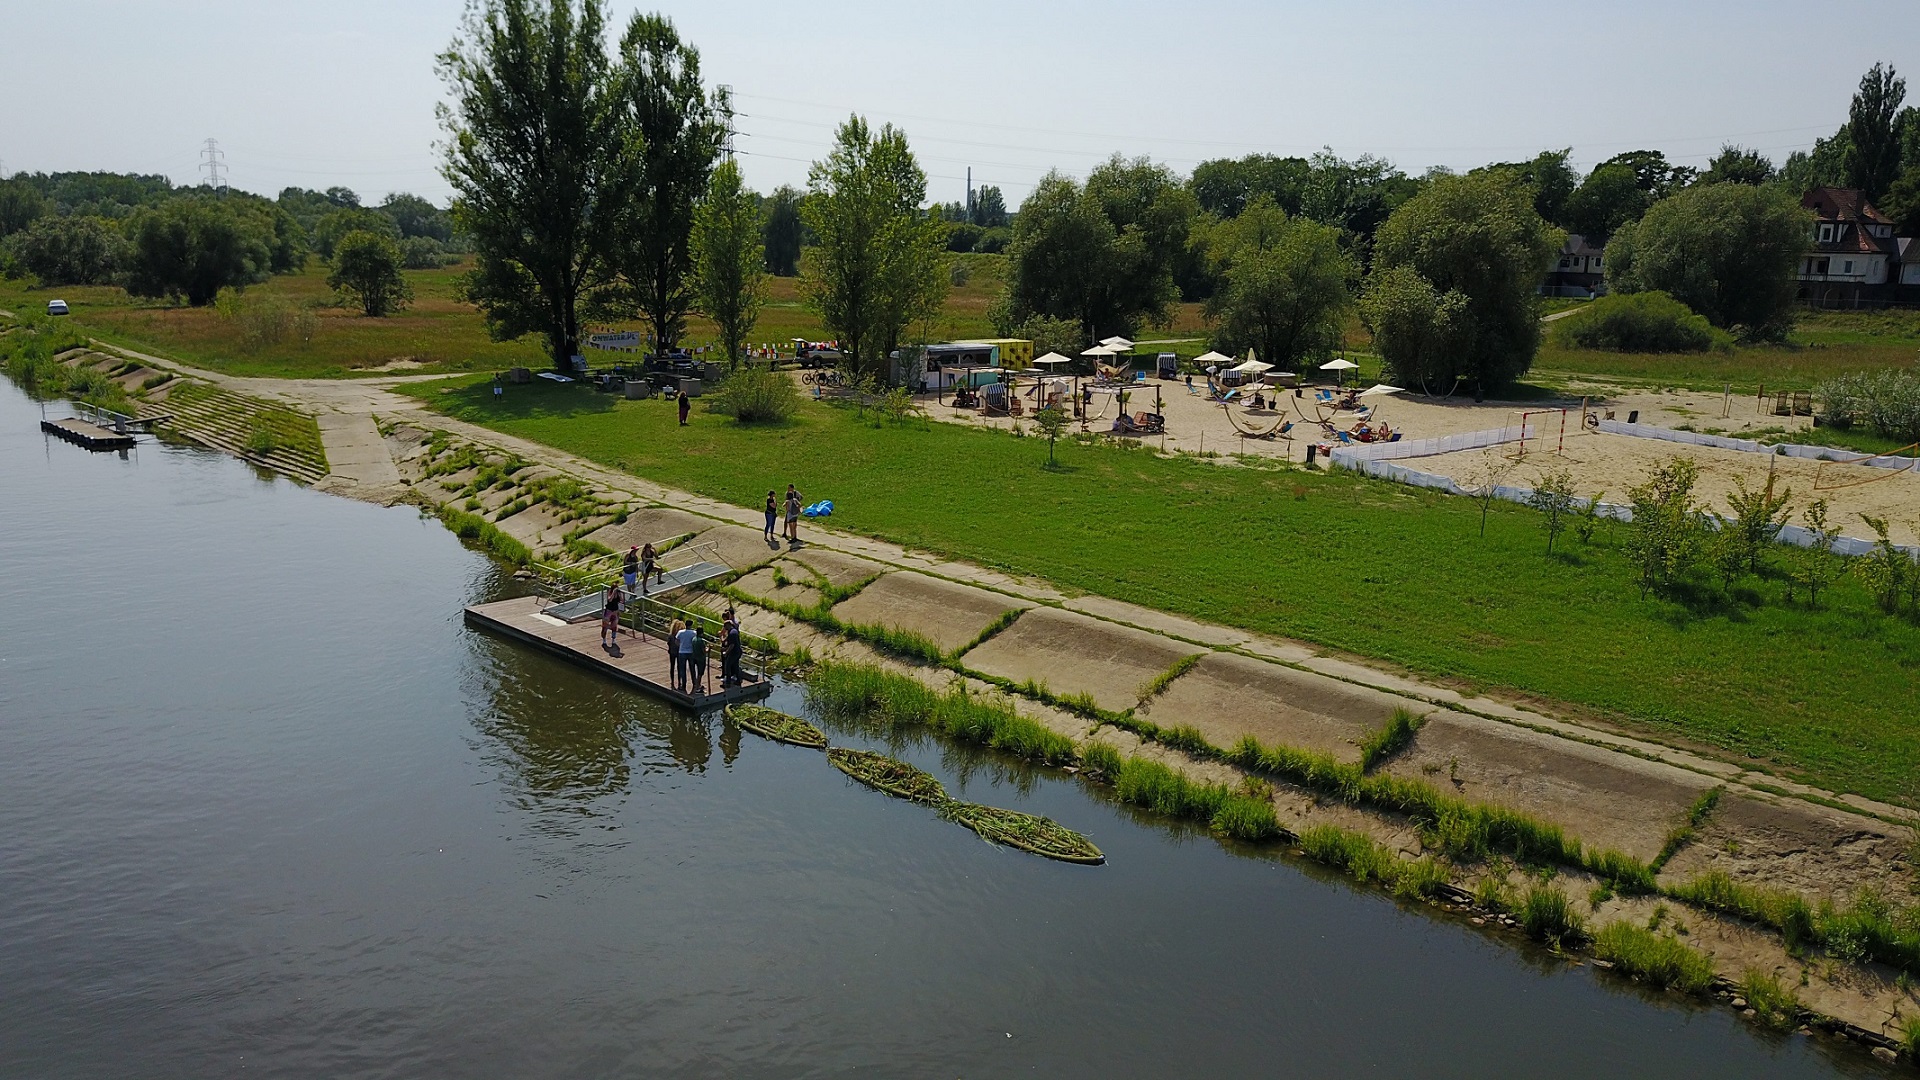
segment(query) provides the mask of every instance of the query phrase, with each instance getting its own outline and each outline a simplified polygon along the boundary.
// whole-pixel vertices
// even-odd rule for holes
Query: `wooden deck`
[[[672,688],[670,662],[663,642],[657,637],[640,638],[623,628],[620,636],[617,655],[602,646],[598,619],[569,623],[539,613],[541,601],[533,596],[466,607],[464,617],[468,625],[538,647],[683,707],[700,710],[765,696],[772,688],[765,681],[750,681],[739,687],[719,689],[719,642],[710,642],[707,672],[708,695],[691,695]]]
[[[91,450],[110,450],[127,448],[136,445],[133,435],[119,433],[76,418],[55,421],[41,421],[42,431]]]

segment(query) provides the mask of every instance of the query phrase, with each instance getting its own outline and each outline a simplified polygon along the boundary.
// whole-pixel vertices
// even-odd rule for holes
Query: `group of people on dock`
[[[707,672],[710,645],[704,627],[693,621],[675,618],[667,629],[664,642],[670,658],[670,678],[673,689],[697,697],[709,694]],[[643,597],[648,576],[656,571],[650,543],[641,557],[630,551],[622,583],[610,583],[605,590],[602,615],[601,640],[603,648],[617,649],[621,625],[621,617],[637,580]],[[743,643],[740,622],[734,609],[729,606],[724,615],[721,629],[719,691],[740,685],[745,681],[742,667]],[[627,632],[640,640],[645,640],[644,624],[637,621]]]

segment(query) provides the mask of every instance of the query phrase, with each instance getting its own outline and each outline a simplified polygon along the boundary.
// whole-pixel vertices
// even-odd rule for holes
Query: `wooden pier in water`
[[[78,418],[59,420],[41,420],[41,427],[44,432],[91,450],[116,450],[135,446],[135,438],[129,433],[117,432]]]
[[[464,620],[470,626],[539,648],[683,707],[698,711],[765,696],[772,689],[759,658],[743,659],[743,685],[720,688],[720,642],[716,634],[708,633],[707,694],[691,694],[673,688],[670,658],[655,619],[649,619],[643,610],[623,620],[616,652],[602,646],[598,613],[571,621],[543,613],[553,605],[539,597],[529,596],[466,607]],[[636,621],[646,629],[644,638],[632,623]],[[661,605],[641,604],[641,608]]]

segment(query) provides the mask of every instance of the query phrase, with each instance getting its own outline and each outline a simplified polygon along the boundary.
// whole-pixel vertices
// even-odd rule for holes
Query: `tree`
[[[1597,167],[1570,195],[1564,207],[1565,220],[1570,230],[1586,237],[1597,246],[1604,246],[1608,238],[1621,226],[1638,219],[1650,205],[1650,195],[1642,188],[1634,170],[1628,165],[1616,163]]]
[[[1504,171],[1533,188],[1535,209],[1543,219],[1551,223],[1565,225],[1564,215],[1567,201],[1580,184],[1581,178],[1569,164],[1571,147],[1558,151],[1544,151],[1529,161],[1495,164],[1473,171],[1478,172],[1492,170]]]
[[[1563,469],[1545,471],[1527,499],[1527,505],[1543,514],[1543,528],[1547,536],[1547,553],[1551,556],[1556,539],[1567,529],[1574,512],[1574,488],[1570,471]]]
[[[1303,357],[1325,355],[1340,339],[1341,317],[1349,305],[1348,282],[1356,270],[1340,248],[1338,229],[1307,220],[1292,220],[1264,193],[1255,196],[1238,217],[1222,224],[1213,232],[1211,248],[1221,270],[1221,284],[1207,303],[1207,315],[1219,323],[1214,347],[1230,354],[1250,346],[1271,364],[1290,365]]]
[[[366,231],[385,236],[397,241],[405,234],[393,217],[379,210],[357,207],[334,209],[320,219],[312,233],[314,249],[323,259],[332,259],[338,244],[343,237],[356,231]]]
[[[1606,249],[1607,280],[1618,292],[1665,291],[1722,329],[1737,329],[1749,339],[1779,337],[1788,327],[1798,261],[1805,253],[1813,222],[1792,194],[1775,186],[1757,187],[1740,184],[1714,184],[1692,188],[1654,206],[1639,223],[1621,230]]]
[[[1395,212],[1376,233],[1374,252],[1375,271],[1406,266],[1428,282],[1437,298],[1458,292],[1462,300],[1447,301],[1451,347],[1441,366],[1422,365],[1422,374],[1436,383],[1463,377],[1481,387],[1505,385],[1530,368],[1541,336],[1534,304],[1535,291],[1562,242],[1562,235],[1544,222],[1533,208],[1532,191],[1524,184],[1494,173],[1475,176],[1441,177]]]
[[[729,160],[713,171],[706,195],[696,207],[692,227],[692,262],[696,298],[700,308],[719,328],[730,370],[740,358],[747,333],[751,333],[764,298],[762,215],[754,198],[743,186],[737,164]]]
[[[1725,496],[1732,516],[1723,526],[1723,531],[1732,538],[1730,550],[1742,559],[1746,571],[1756,574],[1761,573],[1763,556],[1776,540],[1790,511],[1792,492],[1789,487],[1776,494],[1772,477],[1760,490],[1750,489],[1744,477],[1735,476],[1735,491]]]
[[[1203,162],[1194,169],[1189,185],[1202,211],[1219,217],[1230,218],[1239,215],[1254,196],[1263,193],[1290,216],[1298,216],[1302,211],[1310,168],[1305,158],[1254,154],[1240,159],[1219,159]]]
[[[1065,414],[1061,409],[1049,406],[1035,411],[1033,418],[1036,429],[1048,439],[1048,468],[1056,467],[1055,447],[1058,437],[1065,429],[1067,422]]]
[[[12,179],[0,180],[0,238],[4,238],[22,230],[49,212],[48,201],[40,191],[24,179],[17,177]]]
[[[1708,170],[1698,178],[1700,184],[1725,183],[1738,183],[1756,186],[1770,182],[1777,176],[1771,160],[1758,151],[1729,143],[1723,145],[1720,151],[1711,161]]]
[[[510,340],[532,332],[544,335],[554,366],[565,370],[579,349],[582,310],[602,310],[613,276],[604,246],[634,186],[626,131],[612,97],[601,0],[583,0],[577,13],[569,0],[552,0],[543,10],[532,0],[488,0],[468,17],[462,34],[438,60],[453,102],[439,110],[448,138],[443,173],[456,192],[453,216],[461,232],[472,237],[477,264],[465,283],[465,297],[479,307],[495,340]]]
[[[1361,303],[1362,317],[1388,372],[1398,380],[1421,387],[1425,393],[1452,393],[1462,377],[1458,354],[1467,328],[1466,297],[1456,290],[1441,294],[1410,265],[1379,269],[1371,277]]]
[[[1176,260],[1186,257],[1190,225],[1198,207],[1194,198],[1166,169],[1143,160],[1128,162],[1117,156],[1093,171],[1084,186],[1056,172],[1047,174],[1022,206],[1015,223],[1009,254],[1008,295],[1012,322],[1037,314],[1078,320],[1086,339],[1113,333],[1131,335],[1142,322],[1162,324],[1179,293],[1175,283]]]
[[[1009,330],[1008,336],[1033,341],[1035,356],[1042,356],[1049,352],[1076,358],[1087,342],[1077,321],[1034,315]]]
[[[1844,129],[1848,138],[1845,159],[1849,185],[1865,192],[1869,200],[1876,200],[1887,191],[1901,171],[1901,133],[1895,125],[1905,93],[1905,81],[1897,76],[1893,66],[1876,63],[1862,79],[1858,90],[1851,100],[1848,121]]]
[[[801,210],[803,193],[792,187],[783,185],[775,190],[767,199],[764,229],[765,264],[767,271],[775,276],[789,277],[798,276],[803,245],[803,228]]]
[[[1894,223],[1896,236],[1906,237],[1920,235],[1920,165],[1907,169],[1890,187],[1879,207]]]
[[[46,286],[107,284],[126,259],[126,240],[114,223],[93,216],[44,216],[8,239],[7,248],[16,263]]]
[[[902,132],[888,124],[874,132],[857,114],[840,126],[830,156],[812,165],[802,219],[818,241],[807,267],[806,290],[810,304],[839,341],[849,369],[854,375],[886,381],[889,358],[908,325],[936,314],[950,284],[944,270],[942,223],[921,213],[927,182]]]
[[[390,194],[377,210],[392,219],[404,239],[427,238],[444,243],[452,238],[452,220],[448,213],[422,197],[405,193]]]
[[[240,288],[266,280],[272,269],[274,236],[260,215],[239,212],[237,207],[216,198],[185,196],[139,211],[130,222],[125,285],[128,292],[137,296],[184,298],[192,306],[211,304],[222,287]]]
[[[1690,167],[1672,165],[1661,152],[1652,150],[1635,150],[1616,155],[1600,163],[1599,168],[1615,165],[1623,165],[1633,170],[1638,184],[1654,200],[1665,198],[1689,185],[1697,172]]]
[[[412,289],[402,273],[403,257],[399,244],[390,236],[369,230],[358,230],[342,236],[336,246],[333,269],[327,280],[328,285],[348,300],[359,305],[366,316],[378,318],[405,307],[412,299]]]
[[[983,229],[1001,228],[1007,226],[1009,217],[1003,194],[999,187],[991,185],[982,185],[974,192],[972,223]]]
[[[1637,570],[1642,599],[1652,592],[1668,592],[1680,583],[1699,560],[1705,535],[1692,492],[1698,478],[1698,468],[1690,459],[1675,457],[1664,465],[1655,467],[1645,482],[1629,490],[1633,513],[1624,550]]]
[[[1847,158],[1849,151],[1847,129],[1843,126],[1833,137],[1817,139],[1811,152],[1797,151],[1790,153],[1780,170],[1779,181],[1797,197],[1818,186],[1844,187],[1848,185]]]
[[[629,145],[638,147],[637,190],[618,218],[614,258],[629,293],[662,352],[676,346],[685,329],[685,317],[692,304],[690,239],[695,202],[704,194],[725,133],[726,101],[709,99],[701,83],[699,51],[682,41],[670,20],[658,14],[634,15],[619,45],[623,63],[616,80],[617,95],[633,137]]]

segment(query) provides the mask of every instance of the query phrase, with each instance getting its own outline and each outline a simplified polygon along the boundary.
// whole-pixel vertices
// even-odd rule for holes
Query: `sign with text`
[[[638,331],[596,333],[589,335],[588,343],[590,347],[601,349],[637,349],[640,344],[640,335]]]

